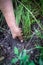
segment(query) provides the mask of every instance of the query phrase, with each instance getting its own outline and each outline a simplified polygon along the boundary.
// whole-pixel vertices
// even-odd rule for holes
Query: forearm
[[[1,0],[4,2],[1,2],[1,9],[5,17],[7,23],[10,28],[14,26],[16,26],[15,18],[13,10],[12,1],[10,0]]]
[[[0,8],[2,12],[5,17],[6,21],[8,25],[11,30],[12,36],[13,38],[18,37],[22,42],[22,36],[21,32],[22,32],[20,28],[16,25],[15,18],[13,10],[12,1],[10,0],[0,0]]]

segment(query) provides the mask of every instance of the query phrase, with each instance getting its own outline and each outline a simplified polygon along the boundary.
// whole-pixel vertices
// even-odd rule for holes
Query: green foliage
[[[32,32],[31,25],[33,25],[35,21],[42,30],[43,30],[43,28],[39,22],[36,18],[37,17],[40,15],[42,15],[43,13],[43,0],[39,0],[39,2],[35,0],[31,1],[33,0],[12,0],[14,5],[14,9],[16,18],[16,22],[18,25],[18,27],[21,21],[22,25],[22,28],[24,40],[26,40],[30,38],[32,34],[33,30]],[[41,36],[41,32],[37,31],[39,32],[39,34],[38,33],[36,33],[39,38],[39,36],[40,33],[40,39],[41,38],[43,38],[43,33]],[[1,18],[0,19],[1,24],[3,19],[3,18],[2,14],[0,14]],[[33,3],[33,1],[34,1],[34,2]],[[40,4],[41,4],[41,5],[40,6]],[[41,13],[42,11],[42,14]],[[35,32],[35,31],[34,30],[34,32]]]
[[[27,39],[29,37],[27,36],[31,34],[31,23],[30,18],[30,14],[26,11],[27,12],[23,12],[22,19],[23,23],[22,21],[22,27],[23,33],[25,37],[23,38]]]
[[[33,35],[32,31],[33,33],[31,26],[32,24],[33,26],[35,22],[36,23],[38,24],[38,28],[37,29],[34,27],[35,28],[34,31],[35,35],[39,38],[43,39],[43,28],[41,24],[43,23],[40,23],[40,20],[36,18],[40,15],[40,16],[43,15],[43,1],[41,0],[38,1],[34,0],[33,1],[31,0],[20,0],[22,1],[18,0],[17,1],[17,6],[15,10],[16,20],[17,24],[19,25],[21,21],[22,25],[22,28],[24,40],[26,40],[30,38],[31,37],[32,39],[32,33]],[[14,47],[15,52],[14,50],[14,54],[16,54],[16,57],[12,59],[12,63],[15,64],[19,61],[20,65],[35,65],[34,61],[30,61],[30,55],[27,54],[27,52],[28,51],[28,52],[34,50],[35,49],[39,49],[40,51],[39,60],[38,64],[39,62],[39,65],[43,65],[43,60],[42,62],[43,56],[43,47],[39,46],[34,47],[36,48],[28,49],[30,50],[25,50],[25,49],[20,52],[19,52],[17,47],[16,50]],[[34,3],[32,2],[34,1]],[[41,2],[41,6],[40,4]],[[42,13],[41,14],[41,12],[42,12]]]
[[[14,52],[17,56],[19,54],[19,50],[15,47],[14,48]]]
[[[42,48],[40,47],[41,52],[40,53],[39,61],[39,65],[43,65],[43,46]]]
[[[16,23],[19,25],[21,18],[23,7],[24,6],[20,5],[16,8],[15,12],[16,16]]]
[[[27,2],[29,0],[22,0],[22,2]]]
[[[14,64],[19,60],[17,58],[13,58],[11,62],[13,64],[14,62]]]
[[[37,46],[34,48],[32,48],[28,50],[25,49],[20,52],[17,50],[20,50],[16,47],[14,47],[14,53],[16,56],[12,58],[11,64],[12,63],[13,64],[17,64],[15,63],[19,62],[19,65],[35,65],[34,61],[32,61],[34,60],[30,61],[30,54],[26,54],[33,50],[37,49],[40,50],[39,60],[38,64],[39,62],[39,65],[43,65],[43,47],[41,46]],[[19,53],[19,54],[18,55],[18,53]]]
[[[43,65],[43,61],[40,57],[39,61],[39,65]]]
[[[42,34],[40,30],[35,29],[35,33],[39,38],[43,39],[43,32]]]
[[[1,11],[0,12],[0,27],[4,19],[4,17]]]
[[[35,65],[33,61],[28,65]]]
[[[15,13],[16,17],[16,21],[19,26],[20,21],[22,24],[22,28],[24,40],[26,40],[30,38],[32,34],[31,25],[33,25],[35,23],[39,24],[38,25],[41,29],[42,31],[43,29],[43,28],[39,22],[36,18],[39,14],[40,15],[41,10],[39,9],[40,5],[38,5],[37,1],[33,1],[35,2],[33,4],[32,0],[27,1],[29,0],[22,0],[21,2],[18,0],[17,1],[19,5],[18,4],[15,10],[16,12]],[[36,33],[39,38],[39,34],[40,35],[40,38],[43,38],[43,36],[41,34],[42,33],[38,31],[39,33],[40,34],[37,33]],[[40,4],[40,1],[39,2]],[[29,4],[28,5],[28,3],[29,3]],[[37,4],[37,5],[36,6],[36,4]],[[38,8],[38,6],[39,6],[39,7]]]
[[[42,27],[43,25],[41,25],[41,23],[38,21],[40,17],[38,18],[39,15],[41,16],[42,15],[43,16],[43,0],[12,0],[15,3],[15,6],[14,6],[15,8],[14,8],[14,11],[15,11],[15,16],[16,16],[16,22],[18,25],[19,27],[20,21],[22,24],[23,37],[24,37],[24,40],[31,39],[34,32],[37,37],[43,39],[43,27]],[[30,61],[30,55],[27,54],[27,51],[29,52],[30,51],[35,49],[39,49],[40,50],[40,55],[39,55],[40,57],[39,57],[39,62],[38,61],[39,65],[43,65],[43,47],[40,46],[37,46],[36,47],[28,50],[25,50],[25,49],[20,52],[20,53],[18,48],[14,47],[14,54],[15,54],[15,57],[12,60],[11,62],[12,64],[16,64],[18,61],[20,61],[20,65],[35,65],[34,61]],[[34,25],[34,23],[37,23],[38,24],[38,28],[37,29],[34,27],[35,28],[34,31],[32,31],[32,27],[31,26]],[[0,24],[2,24],[4,18],[3,15],[0,13]],[[41,4],[41,5],[40,4]],[[38,18],[38,19],[37,19]]]
[[[27,54],[27,50],[24,49],[24,50],[22,50],[21,52],[18,51],[18,48],[15,47],[14,49],[14,54],[16,54],[15,58],[13,58],[11,62],[12,64],[16,64],[18,61],[21,61],[19,62],[20,65],[31,65],[32,64],[32,65],[35,65],[33,61],[30,61],[30,55]],[[18,53],[17,53],[18,52]],[[18,54],[19,53],[19,54]]]
[[[40,0],[41,6],[41,10],[43,16],[43,0]]]

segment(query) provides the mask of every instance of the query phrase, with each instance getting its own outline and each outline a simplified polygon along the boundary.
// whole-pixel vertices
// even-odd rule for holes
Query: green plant
[[[43,32],[42,34],[40,30],[35,29],[35,33],[39,38],[43,39]]]
[[[43,65],[43,61],[40,57],[39,61],[39,65]]]
[[[30,15],[27,11],[25,13],[23,10],[22,21],[23,21],[22,24],[22,28],[25,40],[28,39],[28,35],[31,35],[31,26]]]
[[[32,34],[31,25],[34,25],[32,24],[37,23],[39,27],[39,29],[40,27],[42,31],[43,30],[43,26],[42,28],[41,24],[38,20],[38,19],[35,18],[39,15],[40,15],[40,11],[39,7],[40,7],[36,1],[33,1],[36,3],[33,3],[33,2],[29,0],[30,1],[26,0],[25,1],[23,0],[21,1],[17,0],[17,3],[20,4],[16,6],[18,7],[14,10],[17,11],[15,13],[16,17],[16,21],[19,26],[20,22],[22,23],[22,28],[24,40],[26,40],[30,38]],[[40,4],[40,1],[39,2]],[[28,5],[28,3],[29,3],[29,4]],[[37,5],[36,6],[36,4],[37,4]],[[34,6],[34,7],[33,8],[33,6]],[[37,6],[38,6],[38,7],[37,8]],[[37,34],[37,36],[38,36],[38,35]],[[41,36],[40,35],[40,37],[41,37]]]
[[[40,0],[41,5],[41,9],[42,15],[43,17],[43,0]]]
[[[16,23],[19,25],[21,19],[23,8],[23,7],[24,6],[20,5],[16,8],[15,12],[16,18]]]
[[[30,64],[35,65],[33,61],[30,61],[30,55],[28,55],[26,50],[24,48],[24,51],[23,49],[21,53],[20,51],[19,53],[18,48],[14,47],[14,54],[16,54],[16,57],[12,59],[11,63],[12,61],[12,64],[16,64],[19,60],[19,64],[22,65],[32,65]]]
[[[19,49],[16,47],[14,47],[14,52],[15,56],[12,60],[11,63],[14,64],[16,64],[19,60],[19,65],[35,65],[34,61],[30,61],[30,56],[29,52],[33,50],[38,49],[40,50],[39,60],[38,64],[39,62],[39,65],[42,65],[43,64],[42,60],[43,62],[43,47],[39,46],[34,47],[36,48],[32,48],[28,50],[25,49],[20,52],[19,53]]]

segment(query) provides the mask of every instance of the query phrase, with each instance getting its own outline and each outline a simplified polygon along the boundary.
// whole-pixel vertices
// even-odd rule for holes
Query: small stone
[[[23,40],[20,41],[23,42]]]
[[[0,61],[4,60],[4,56],[2,56],[1,58],[0,56]]]

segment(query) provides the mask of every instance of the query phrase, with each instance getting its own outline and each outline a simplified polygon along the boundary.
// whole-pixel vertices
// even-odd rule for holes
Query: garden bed
[[[15,14],[16,18],[16,22],[18,25],[19,26],[22,28],[23,36],[23,40],[25,41],[21,42],[20,41],[20,40],[16,38],[17,39],[13,39],[11,34],[10,30],[7,25],[4,17],[3,16],[1,12],[0,14],[0,18],[1,16],[0,23],[0,65],[43,65],[43,8],[42,4],[43,4],[41,0],[40,1],[34,0],[32,1],[28,0],[30,1],[26,0],[21,0],[23,1],[19,0],[16,1],[16,0],[15,1],[13,0],[13,3]]]
[[[11,60],[12,62],[12,59],[16,57],[14,53],[14,49],[15,47],[20,50],[19,51],[21,54],[22,50],[27,49],[25,50],[29,50],[31,51],[29,51],[30,57],[30,61],[35,61],[33,62],[37,65],[39,65],[38,60],[39,62],[39,58],[38,57],[39,57],[40,53],[40,50],[36,48],[35,50],[34,48],[33,50],[34,47],[35,48],[36,43],[35,45],[36,42],[37,44],[38,45],[43,46],[43,40],[42,40],[35,35],[30,39],[27,41],[21,42],[17,39],[13,39],[11,35],[12,34],[8,34],[6,33],[5,37],[4,35],[0,35],[2,36],[0,40],[0,46],[2,49],[1,54],[2,52],[1,57],[4,56],[4,57],[5,58],[0,61],[1,65],[12,65]],[[19,62],[15,63],[18,65],[21,63]],[[33,49],[31,50],[29,49]],[[37,57],[35,56],[39,56]],[[1,49],[0,48],[0,50],[1,50]],[[14,63],[13,62],[13,64],[14,64]]]

